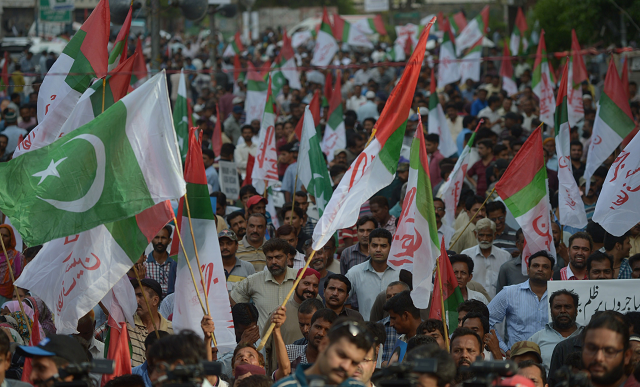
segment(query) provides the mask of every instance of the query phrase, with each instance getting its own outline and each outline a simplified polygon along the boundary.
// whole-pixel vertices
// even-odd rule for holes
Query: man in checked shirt
[[[146,272],[146,277],[153,279],[161,285],[162,289],[163,297],[173,293],[176,280],[177,266],[177,262],[170,258],[166,248],[171,243],[172,227],[167,225],[152,239],[153,251],[147,257],[145,262]]]

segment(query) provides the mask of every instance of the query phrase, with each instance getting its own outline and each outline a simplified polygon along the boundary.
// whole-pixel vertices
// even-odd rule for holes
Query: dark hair
[[[625,316],[629,321],[633,328],[633,333],[636,335],[640,335],[640,312],[638,311],[630,311],[625,314]]]
[[[575,146],[579,146],[582,151],[583,147],[583,144],[578,140],[574,140],[570,142],[570,147]]]
[[[465,210],[470,211],[474,204],[480,204],[484,203],[485,198],[483,196],[477,195],[472,195],[467,198],[465,202]]]
[[[252,193],[250,194],[256,195],[258,194],[257,191],[254,186],[249,184],[240,188],[239,197],[241,198],[247,194]]]
[[[311,298],[303,301],[300,305],[298,309],[298,313],[305,314],[309,314],[314,313],[319,310],[324,308],[322,301],[321,301],[316,298]]]
[[[380,345],[385,343],[387,338],[385,327],[382,323],[369,321],[370,322],[365,322],[366,327],[368,332],[374,339],[374,343],[373,343],[376,347],[375,353],[377,354],[377,347]]]
[[[215,159],[215,154],[212,149],[204,148],[206,149],[202,149],[202,154],[207,156],[211,159]]]
[[[382,238],[387,239],[388,243],[391,244],[393,239],[393,236],[390,231],[387,230],[383,228],[377,228],[373,230],[372,230],[369,235],[369,244],[375,238]]]
[[[431,143],[435,143],[439,144],[440,140],[440,136],[438,134],[434,133],[430,133],[425,136],[425,141],[427,141]]]
[[[356,229],[365,224],[368,222],[372,222],[374,224],[374,228],[376,228],[378,227],[378,223],[376,219],[371,216],[366,215],[361,217],[360,217],[356,223]]]
[[[389,208],[389,205],[388,200],[386,197],[382,196],[374,196],[368,200],[370,201],[369,202],[370,206],[375,204],[379,206],[380,207],[385,207]]]
[[[473,311],[475,312],[470,312],[466,314],[464,318],[462,323],[463,325],[466,320],[474,318],[478,318],[483,326],[483,330],[485,334],[490,332],[490,326],[489,319],[481,313],[477,311]]]
[[[437,370],[433,375],[438,379],[437,384],[438,387],[443,387],[448,384],[452,384],[456,375],[456,366],[451,356],[447,351],[442,349],[435,343],[431,343],[427,344],[421,345],[409,351],[408,349],[403,361],[413,361],[421,359],[435,359],[437,362]]]
[[[260,352],[255,349],[257,348],[253,345],[254,344],[241,342],[235,347],[231,360],[232,368],[234,368],[235,370],[234,361],[236,356],[238,352],[242,349],[247,348],[251,348],[255,350],[257,352],[259,364],[264,367],[265,363],[264,359],[264,355]]]
[[[436,319],[428,319],[421,322],[417,328],[416,333],[419,334],[426,334],[438,330],[444,338],[445,337],[443,321]]]
[[[501,211],[505,213],[506,215],[506,208],[503,202],[501,201],[494,201],[490,202],[487,202],[485,206],[487,214],[491,212],[497,211]]]
[[[586,233],[590,236],[592,241],[596,243],[603,243],[604,241],[605,236],[606,232],[603,227],[599,224],[591,220],[587,223],[586,229]]]
[[[251,375],[245,378],[238,381],[236,387],[269,387],[273,385],[273,380],[269,377],[265,375],[259,375]]]
[[[144,341],[145,350],[149,349],[150,348],[160,339],[169,335],[170,335],[168,332],[164,331],[158,330],[158,335],[154,334],[148,334]]]
[[[364,123],[364,122],[371,121],[375,126],[376,121],[377,120],[371,117],[367,118],[366,118],[363,120],[363,125]]]
[[[551,254],[545,250],[541,250],[529,256],[528,264],[528,268],[530,268],[533,260],[534,258],[543,257],[547,258],[550,262],[552,268],[555,264],[555,260]]]
[[[502,144],[495,144],[492,148],[492,150],[493,154],[497,155],[501,152],[507,150],[508,150],[507,146]]]
[[[490,105],[496,102],[500,102],[500,97],[494,94],[489,97],[487,101],[488,103],[488,105]]]
[[[301,197],[305,197],[303,198],[308,199],[308,196],[306,192],[300,190],[295,192],[295,196]]]
[[[640,252],[639,254],[635,254],[628,259],[628,262],[631,267],[637,262],[640,261]]]
[[[159,362],[166,362],[171,364],[181,360],[188,365],[193,364],[197,364],[201,361],[207,358],[205,346],[203,340],[194,332],[190,330],[183,330],[178,334],[169,335],[160,339],[150,348],[148,361],[149,365],[153,367],[154,363]]]
[[[482,145],[492,151],[493,151],[493,142],[491,139],[487,138],[477,141],[476,146],[481,145]]]
[[[232,220],[238,217],[240,217],[244,218],[244,216],[242,212],[238,211],[234,211],[226,216],[226,220],[229,225],[230,225]]]
[[[253,127],[251,125],[247,124],[243,125],[241,128],[241,132],[248,128],[249,129],[253,132]]]
[[[515,237],[516,242],[520,236],[523,236],[523,232],[522,228],[518,228],[520,229],[516,230]]]
[[[567,247],[571,247],[574,240],[577,239],[584,239],[588,241],[589,242],[590,250],[593,250],[593,241],[590,235],[586,232],[575,232],[569,239],[569,246]]]
[[[267,219],[265,215],[261,213],[254,212],[254,213],[249,214],[249,215],[246,219],[247,223],[249,222],[250,218],[255,217],[263,219],[265,222],[265,226],[267,223]]]
[[[330,274],[326,279],[324,283],[323,287],[326,291],[326,289],[330,280],[334,280],[339,281],[345,284],[347,288],[347,293],[348,295],[351,291],[352,287],[350,280],[345,276],[341,274]]]
[[[542,365],[531,360],[525,360],[517,363],[519,369],[531,367],[535,367],[539,369],[541,375],[542,383],[541,383],[543,386],[547,384],[547,379],[546,370],[543,365]]]
[[[269,253],[275,251],[280,251],[288,254],[290,249],[290,245],[285,240],[278,238],[272,238],[264,243],[262,247],[264,254]]]
[[[439,201],[440,202],[443,204],[445,204],[443,200],[443,199],[436,197],[434,197],[433,200],[433,202]]]
[[[250,303],[237,303],[231,308],[234,324],[239,325],[243,325],[247,326],[257,322],[259,318],[259,313],[257,309],[254,304]]]
[[[457,327],[454,331],[450,341],[451,349],[453,346],[453,344],[455,340],[459,337],[467,336],[471,336],[475,337],[478,343],[479,347],[479,351],[482,352],[483,350],[484,345],[482,340],[478,334],[474,331],[468,328],[461,327]]]
[[[593,253],[587,258],[586,266],[587,264],[587,273],[589,273],[591,269],[593,261],[594,262],[602,262],[608,259],[611,270],[613,271],[613,258],[608,254],[600,252],[601,251],[597,251]]]
[[[296,204],[298,203],[294,204],[292,202],[288,202],[283,205],[283,206],[280,211],[280,217],[284,220],[286,213],[292,210],[292,204],[293,206],[293,210],[297,216],[301,219],[304,217],[304,211]]]
[[[7,333],[3,331],[3,334],[0,334],[0,356],[5,356],[9,351],[10,353],[10,344],[11,342],[9,337]]]
[[[287,235],[296,234],[295,229],[294,227],[289,224],[285,224],[281,226],[276,230],[276,237],[280,237],[284,235]]]
[[[584,329],[582,333],[583,343],[586,338],[587,333],[591,330],[602,328],[608,329],[622,335],[623,347],[625,351],[629,348],[629,326],[624,315],[611,311],[603,311],[600,315],[595,315]],[[617,314],[619,318],[616,318]]]
[[[410,292],[405,290],[386,301],[383,307],[384,311],[392,311],[398,315],[402,315],[407,311],[413,318],[420,319],[420,312],[418,308],[414,304],[412,298],[411,300]]]
[[[566,366],[577,369],[582,370],[584,367],[582,361],[582,354],[580,351],[576,351],[571,353],[565,358],[563,365]]]
[[[490,318],[488,307],[482,302],[478,300],[467,300],[458,305],[457,312],[459,313],[463,311],[469,313],[477,311],[486,317]]]
[[[436,344],[437,346],[437,342],[435,338],[429,335],[419,334],[415,334],[412,338],[408,340],[407,344],[406,353],[407,353],[417,347],[420,346],[428,344]]]
[[[614,249],[616,244],[620,243],[621,245],[625,242],[623,241],[628,238],[628,234],[624,234],[621,236],[615,236],[607,232],[605,235],[604,242],[604,247],[605,251],[610,251]]]
[[[574,307],[577,309],[579,302],[579,295],[570,290],[565,289],[561,289],[552,293],[549,299],[550,308],[551,306],[552,308],[555,297],[562,295],[566,295],[570,296],[573,300]]]
[[[137,386],[144,387],[145,383],[143,377],[139,375],[135,374],[129,374],[125,375],[121,375],[105,383],[104,387],[126,387]]]
[[[7,139],[8,142],[8,136],[6,134],[0,133],[0,137],[3,137]]]
[[[233,144],[229,143],[224,143],[226,144],[222,144],[220,152],[220,156],[227,155],[233,156],[235,150],[235,146]]]
[[[345,338],[357,347],[367,352],[371,349],[373,343],[370,340],[367,334],[366,326],[359,322],[346,320],[332,326],[327,335],[328,336],[330,345],[337,343],[340,339]],[[353,334],[351,328],[355,326],[355,328],[361,330],[366,334]]]
[[[210,193],[210,197],[215,197],[216,199],[216,203],[223,203],[226,207],[227,203],[227,199],[226,195],[222,192],[218,191]],[[225,214],[215,214],[218,215],[222,216]]]
[[[312,326],[317,319],[322,319],[325,321],[330,322],[328,323],[333,324],[338,317],[336,313],[330,309],[326,308],[321,308],[316,311],[313,315],[311,320],[311,324]]]
[[[25,257],[26,258],[34,258],[39,252],[42,249],[43,245],[36,245],[38,246],[29,247],[24,250],[23,254]]]
[[[449,258],[451,265],[455,264],[453,263],[464,263],[467,265],[469,273],[467,274],[473,274],[474,267],[474,263],[473,261],[468,255],[464,254],[456,254],[451,256]]]
[[[173,228],[168,224],[163,227],[163,230],[166,230],[168,233],[168,237],[171,238],[173,232]]]

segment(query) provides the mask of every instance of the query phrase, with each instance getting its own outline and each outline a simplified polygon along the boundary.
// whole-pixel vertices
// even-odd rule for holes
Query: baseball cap
[[[334,151],[334,157],[344,152],[346,155],[346,150],[344,149],[337,149],[335,150]]]
[[[4,116],[5,121],[8,122],[13,122],[17,121],[17,113],[15,110],[11,109],[12,110],[7,110]]]
[[[526,353],[531,353],[535,354],[538,358],[540,363],[542,363],[541,353],[540,348],[536,343],[529,341],[521,341],[514,343],[511,349],[511,357],[522,355]]]
[[[218,233],[218,239],[223,238],[228,238],[234,241],[238,241],[237,234],[236,236],[235,232],[229,229],[224,229]]]
[[[260,201],[264,201],[265,204],[268,204],[268,200],[262,196],[260,195],[255,195],[248,199],[247,204],[247,208],[249,208],[254,205],[258,204]]]
[[[156,281],[152,279],[148,278],[145,278],[140,280],[140,284],[141,283],[143,287],[145,287],[149,288],[155,292],[159,297],[162,301],[162,294],[163,294],[161,285]],[[137,279],[131,279],[131,283],[134,289],[138,288],[139,284]]]
[[[89,361],[85,350],[79,342],[71,336],[63,335],[52,335],[44,339],[37,346],[20,346],[16,349],[20,354],[26,357],[43,356],[43,357],[54,356],[60,357],[72,363],[76,363],[77,364]]]
[[[365,97],[368,99],[374,99],[376,96],[375,92],[374,92],[370,90],[366,92]]]

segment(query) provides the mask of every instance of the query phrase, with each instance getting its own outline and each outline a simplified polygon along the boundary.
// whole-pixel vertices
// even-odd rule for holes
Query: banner
[[[235,200],[239,198],[239,190],[240,184],[236,166],[235,162],[231,161],[225,161],[221,160],[217,163],[219,164],[219,180],[220,188],[221,192],[225,194],[228,199]],[[220,215],[223,216],[224,214]]]

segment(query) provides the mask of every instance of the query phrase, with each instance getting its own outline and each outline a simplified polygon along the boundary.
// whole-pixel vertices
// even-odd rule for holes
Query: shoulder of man
[[[10,379],[4,379],[7,381],[7,385],[10,387],[31,387],[31,385],[27,383],[18,380]]]

